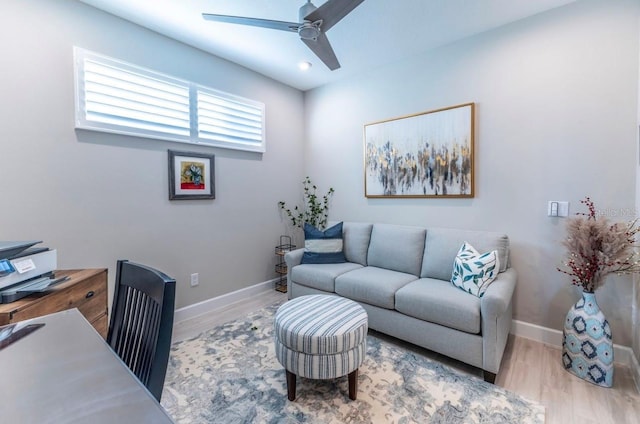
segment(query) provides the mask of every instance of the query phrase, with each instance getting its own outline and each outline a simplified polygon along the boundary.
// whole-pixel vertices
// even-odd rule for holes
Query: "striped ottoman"
[[[280,306],[275,316],[275,351],[278,360],[286,370],[288,399],[295,400],[296,386],[296,376],[314,379],[333,379],[349,374],[349,398],[355,401],[357,394],[357,385],[358,369],[365,357],[368,325],[368,317],[366,311],[357,303],[348,299],[330,295],[309,295],[296,298]]]

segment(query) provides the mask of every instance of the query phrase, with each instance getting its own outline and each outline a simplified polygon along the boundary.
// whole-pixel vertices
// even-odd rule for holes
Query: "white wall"
[[[582,210],[579,200],[590,195],[599,209],[633,215],[635,204],[637,110],[638,104],[638,1],[581,1],[432,51],[354,78],[305,93],[306,171],[322,187],[333,186],[336,190],[331,211],[331,220],[356,220],[501,231],[511,236],[513,265],[519,273],[515,302],[515,319],[560,330],[568,308],[579,298],[579,290],[556,269],[565,253],[560,244],[564,236],[564,220],[545,216],[548,200],[570,200],[572,213]],[[476,102],[476,196],[472,199],[365,199],[363,192],[363,124],[467,102]],[[600,305],[612,324],[615,344],[631,345],[631,279],[614,277],[597,294]]]
[[[640,362],[640,275],[636,275],[634,279],[634,286],[632,308],[632,348],[637,361]],[[638,113],[637,117],[638,131],[636,135],[636,153],[639,157],[636,169],[635,206],[636,211],[640,211],[640,84],[639,82],[638,103]],[[638,78],[640,82],[640,64]],[[640,38],[640,30],[638,35]]]
[[[274,247],[285,228],[277,208],[277,201],[299,191],[302,178],[303,100],[302,92],[72,0],[4,0],[0,17],[0,74],[0,182],[0,240],[42,239],[45,245],[57,249],[59,268],[108,267],[112,285],[116,259],[125,258],[155,266],[178,280],[177,308],[274,278]],[[74,130],[73,45],[266,103],[267,152],[263,155]],[[215,153],[216,200],[210,201],[168,201],[167,149]],[[189,288],[189,273],[200,273],[200,287]]]
[[[311,92],[301,92],[72,0],[5,0],[0,17],[0,39],[4,40],[0,63],[0,143],[1,240],[42,239],[45,245],[58,249],[60,268],[109,267],[112,285],[116,259],[126,258],[158,267],[178,279],[177,308],[273,278],[273,246],[287,229],[275,205],[279,199],[291,204],[299,200],[302,176],[310,175],[324,193],[329,186],[336,188],[330,218],[504,231],[512,238],[512,264],[520,273],[514,318],[548,327],[560,328],[564,315],[579,293],[556,269],[562,257],[563,220],[545,217],[547,200],[569,200],[575,213],[584,194],[593,197],[602,210],[625,212],[639,207],[636,200],[639,42],[637,1],[583,1]],[[73,80],[72,49],[75,45],[256,100],[267,104],[268,152],[262,155],[78,131],[73,128]],[[367,199],[363,197],[362,132],[364,123],[470,101],[477,103],[476,164],[476,197],[472,199]],[[167,149],[200,151],[216,153],[216,201],[169,202],[167,198]],[[597,296],[612,325],[616,344],[632,344],[632,292],[629,278],[612,278]],[[193,289],[187,286],[190,272],[200,272],[201,285]]]

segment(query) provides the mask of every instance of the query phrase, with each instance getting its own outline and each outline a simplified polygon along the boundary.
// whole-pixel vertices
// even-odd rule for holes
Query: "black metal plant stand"
[[[287,292],[287,266],[284,257],[286,253],[292,250],[297,246],[291,244],[291,236],[281,235],[279,244],[275,248],[275,253],[278,258],[278,262],[275,266],[275,272],[279,275],[278,279],[275,284],[275,289],[280,292],[285,293]]]

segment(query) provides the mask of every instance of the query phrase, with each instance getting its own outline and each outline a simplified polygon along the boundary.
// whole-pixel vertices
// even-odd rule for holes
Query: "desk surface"
[[[172,423],[171,418],[110,348],[76,308],[21,322],[18,326],[45,322],[44,326],[0,351],[0,398],[2,402],[0,409],[0,422],[29,423]]]

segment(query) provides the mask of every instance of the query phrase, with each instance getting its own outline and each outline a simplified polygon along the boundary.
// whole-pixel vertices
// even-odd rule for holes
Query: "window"
[[[214,91],[199,87],[197,91],[197,99],[198,139],[221,143],[235,143],[253,145],[262,143],[263,125],[262,121],[264,106],[256,102],[250,102],[245,99],[237,98]]]
[[[264,121],[264,104],[199,85],[93,53],[76,47],[74,51],[75,59],[76,101],[76,128],[181,142],[260,152],[265,152]]]

